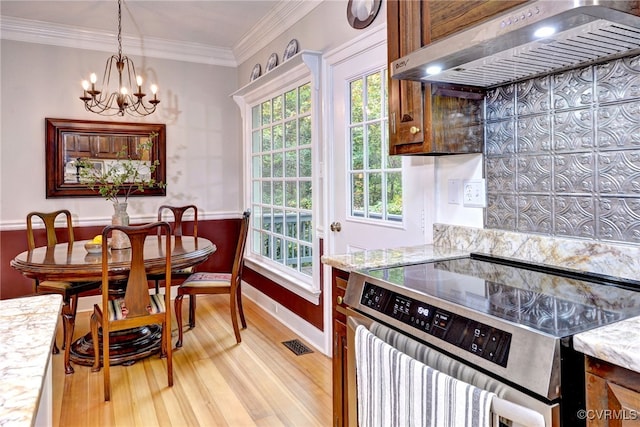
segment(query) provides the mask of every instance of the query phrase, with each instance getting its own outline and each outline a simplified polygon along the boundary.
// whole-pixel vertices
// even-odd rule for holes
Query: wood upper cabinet
[[[387,0],[388,57],[389,69],[389,144],[390,154],[449,154],[482,152],[483,140],[482,107],[484,95],[484,89],[441,83],[424,83],[391,79],[391,63],[395,60],[433,42],[478,23],[503,11],[526,2],[526,0],[493,0],[471,1],[429,0],[418,1],[406,0]]]

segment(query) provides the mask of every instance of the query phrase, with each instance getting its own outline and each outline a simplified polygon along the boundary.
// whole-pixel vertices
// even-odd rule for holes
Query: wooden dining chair
[[[183,222],[183,218],[186,211],[193,210],[193,237],[197,239],[198,225],[198,208],[194,205],[176,206],[166,205],[162,205],[158,208],[157,217],[157,221],[163,221],[165,214],[170,212],[173,218],[172,229],[172,234],[177,237],[182,237],[184,232]],[[195,266],[187,267],[187,268],[172,270],[172,280],[181,279],[185,279],[195,271]],[[159,282],[166,279],[163,274],[155,274],[150,276],[150,280],[154,280],[156,293],[159,292]]]
[[[173,370],[172,366],[170,288],[166,288],[164,295],[149,293],[148,280],[144,259],[145,241],[147,237],[156,238],[156,236],[147,236],[160,230],[165,239],[165,277],[171,281],[171,228],[167,222],[156,222],[138,226],[106,226],[102,233],[102,305],[95,304],[91,320],[91,332],[94,350],[94,363],[91,371],[100,371],[100,344],[102,344],[102,360],[104,383],[104,401],[110,401],[110,369],[109,336],[111,331],[119,331],[154,324],[161,324],[162,328],[161,348],[160,349],[161,357],[167,357],[168,386],[173,386]],[[108,250],[108,238],[115,229],[126,234],[131,243],[130,254],[130,266],[123,295],[111,295],[109,284],[109,260],[115,250]],[[99,336],[99,327],[102,332]]]
[[[243,330],[247,327],[242,305],[241,292],[241,280],[244,261],[244,255],[249,225],[250,211],[246,210],[243,214],[231,272],[197,272],[188,277],[178,288],[177,295],[174,302],[179,335],[176,347],[181,347],[183,340],[182,315],[182,302],[184,295],[189,295],[189,328],[195,328],[196,294],[230,294],[230,307],[232,323],[237,343],[242,342],[237,318],[239,313]]]
[[[78,298],[83,292],[96,289],[100,286],[100,282],[75,282],[46,280],[48,281],[40,281],[36,279],[34,283],[34,293],[39,294],[60,294],[63,298],[62,315],[63,325],[63,344],[65,373],[70,374],[75,372],[70,362],[70,349],[74,332]],[[72,223],[72,217],[70,211],[64,209],[52,212],[32,212],[28,214],[26,219],[27,229],[27,242],[29,251],[36,247],[36,234],[40,240],[39,232],[34,229],[34,217],[40,219],[44,225],[44,232],[46,236],[46,248],[53,248],[58,242],[58,235],[66,234],[66,240],[69,255],[74,242],[74,233]],[[61,216],[66,219],[66,228],[55,227],[56,219]],[[59,350],[54,339],[53,353],[58,354]]]

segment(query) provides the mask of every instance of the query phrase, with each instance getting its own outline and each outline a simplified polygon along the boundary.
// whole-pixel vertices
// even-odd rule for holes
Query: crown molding
[[[123,51],[128,55],[142,56],[231,67],[235,67],[252,56],[320,4],[324,0],[306,0],[304,1],[282,1],[253,28],[231,49],[195,43],[147,37],[122,36]],[[65,47],[100,51],[114,53],[117,47],[116,40],[117,35],[113,32],[88,29],[47,22],[4,16],[0,16],[0,39]]]
[[[245,34],[233,48],[234,56],[238,64],[243,63],[300,20],[321,4],[324,0],[285,1],[283,0],[258,22],[249,32]],[[284,51],[285,47],[284,45],[281,50]]]
[[[117,45],[116,40],[117,36],[114,32],[91,30],[39,21],[0,16],[0,35],[2,39],[32,43],[108,52],[115,52]],[[199,44],[155,38],[141,38],[122,35],[123,51],[128,55],[133,55],[225,66],[233,67],[237,66],[232,50]]]

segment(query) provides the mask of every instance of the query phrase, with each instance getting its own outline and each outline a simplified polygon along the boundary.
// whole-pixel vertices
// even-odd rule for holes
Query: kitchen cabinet
[[[443,0],[407,1],[403,0],[388,0],[387,5],[387,23],[389,79],[389,154],[435,154],[482,153],[483,139],[482,108],[485,90],[479,88],[440,83],[426,83],[391,79],[391,62],[432,42],[436,41],[512,7],[526,2],[526,0],[491,0],[456,2]]]
[[[346,309],[343,300],[349,275],[349,273],[332,267],[332,288],[333,302],[332,307],[333,329],[332,375],[333,387],[333,409],[334,427],[342,427],[348,425],[348,421],[347,412],[348,408],[347,401],[347,360]]]
[[[586,357],[586,419],[588,427],[625,426],[640,426],[640,373],[629,370],[592,357]]]

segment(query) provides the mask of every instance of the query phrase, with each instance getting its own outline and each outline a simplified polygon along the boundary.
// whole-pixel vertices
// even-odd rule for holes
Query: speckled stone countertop
[[[588,355],[599,359],[634,371],[640,373],[640,317],[636,317],[631,319],[626,320],[575,335],[573,339],[573,345],[576,350]]]
[[[0,300],[0,426],[33,426],[38,409],[56,328],[63,298],[59,295],[41,295],[4,300]]]
[[[321,259],[322,263],[326,264],[345,271],[353,271],[374,268],[441,260],[445,259],[465,257],[469,255],[469,251],[460,250],[448,247],[437,247],[433,245],[417,245],[419,246],[402,247],[386,249],[382,249],[358,251],[352,253],[339,255],[323,255]]]

